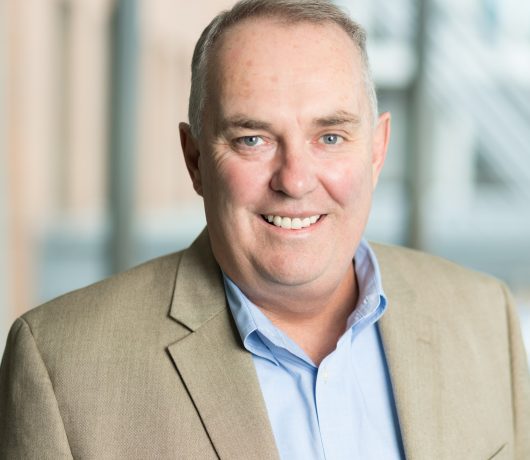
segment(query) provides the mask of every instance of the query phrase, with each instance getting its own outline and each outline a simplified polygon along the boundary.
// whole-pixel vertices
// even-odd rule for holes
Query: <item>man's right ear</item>
[[[191,133],[191,128],[189,124],[182,122],[179,125],[180,139],[186,165],[195,190],[200,196],[203,196],[201,172],[200,173],[199,163],[200,151],[198,147],[198,142]]]

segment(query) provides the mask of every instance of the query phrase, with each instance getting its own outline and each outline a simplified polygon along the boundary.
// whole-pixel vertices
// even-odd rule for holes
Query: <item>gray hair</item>
[[[366,49],[366,34],[363,28],[355,22],[343,11],[329,0],[241,0],[230,9],[217,15],[203,31],[195,47],[192,60],[192,75],[188,114],[192,135],[197,138],[202,130],[202,119],[207,97],[207,79],[208,65],[212,50],[224,32],[231,27],[247,19],[254,18],[275,18],[287,24],[306,22],[313,23],[335,23],[344,30],[352,40],[360,54],[362,65],[363,79],[373,121],[377,120],[377,98]]]

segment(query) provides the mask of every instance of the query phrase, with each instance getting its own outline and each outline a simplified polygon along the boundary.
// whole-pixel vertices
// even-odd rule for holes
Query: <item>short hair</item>
[[[241,0],[230,9],[218,14],[203,31],[194,49],[191,68],[192,72],[188,114],[192,134],[196,139],[202,131],[202,119],[207,97],[208,67],[213,48],[227,29],[247,19],[260,18],[273,18],[288,24],[293,24],[306,22],[315,24],[332,23],[336,24],[346,32],[360,53],[364,85],[373,121],[377,120],[377,98],[366,49],[366,34],[364,28],[353,20],[342,10],[329,0]]]

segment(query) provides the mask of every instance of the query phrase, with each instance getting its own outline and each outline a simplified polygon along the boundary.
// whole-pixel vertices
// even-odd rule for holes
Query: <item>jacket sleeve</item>
[[[8,460],[13,459],[73,459],[50,377],[40,354],[29,326],[23,319],[18,319],[11,328],[0,368],[0,458]]]
[[[530,375],[528,367],[528,363],[523,342],[515,304],[508,290],[504,286],[505,296],[507,299],[507,308],[511,358],[511,370],[514,424],[515,446],[515,459],[522,460],[530,459]]]

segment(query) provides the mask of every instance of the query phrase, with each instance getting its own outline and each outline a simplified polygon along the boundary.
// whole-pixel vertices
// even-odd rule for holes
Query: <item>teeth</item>
[[[295,218],[288,217],[284,217],[276,215],[267,215],[263,217],[265,217],[268,222],[278,227],[281,227],[285,229],[294,229],[296,230],[309,227],[311,225],[316,223],[320,217],[320,215],[315,215],[308,217],[303,218],[293,217]]]
[[[281,222],[281,227],[286,229],[290,229],[291,227],[291,218],[287,217],[282,217]]]

